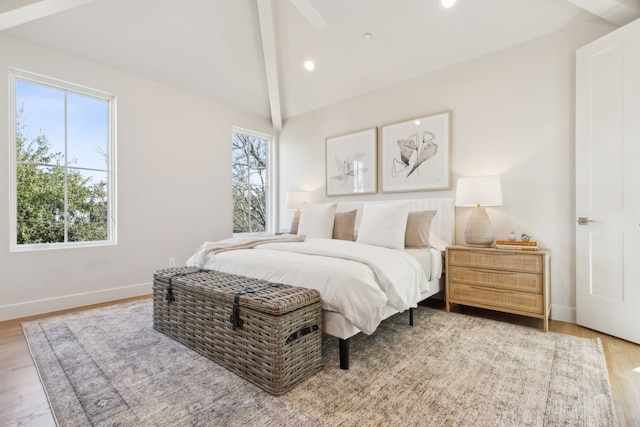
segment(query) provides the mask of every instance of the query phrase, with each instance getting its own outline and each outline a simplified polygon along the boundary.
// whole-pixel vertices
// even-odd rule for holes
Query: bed
[[[454,241],[454,208],[452,199],[417,199],[397,201],[355,202],[328,203],[304,206],[301,214],[298,235],[264,236],[241,236],[219,242],[205,242],[188,261],[186,265],[280,283],[317,289],[321,294],[323,310],[323,332],[339,339],[341,369],[349,369],[349,339],[359,333],[372,334],[382,321],[399,312],[409,311],[409,324],[413,322],[412,310],[421,301],[444,290],[443,255],[445,247]]]

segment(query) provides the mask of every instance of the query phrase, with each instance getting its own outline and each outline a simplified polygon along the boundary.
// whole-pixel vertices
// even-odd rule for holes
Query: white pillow
[[[405,241],[405,234],[407,223],[408,214],[410,206],[408,202],[391,202],[387,203],[365,203],[363,207],[362,219],[358,231],[357,242],[394,249],[404,249]]]
[[[332,239],[334,222],[337,203],[329,203],[327,204],[305,204],[303,205],[298,228],[298,235],[303,235],[310,238],[325,238]]]

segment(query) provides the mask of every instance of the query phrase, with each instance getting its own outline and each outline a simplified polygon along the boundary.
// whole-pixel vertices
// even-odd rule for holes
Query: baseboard
[[[572,323],[576,323],[576,311],[575,307],[564,306],[551,304],[551,319],[561,321]]]
[[[8,305],[0,306],[0,321],[4,321],[69,309],[90,305],[146,295],[152,294],[152,283],[146,283],[101,290],[79,294],[75,294]]]
[[[79,307],[151,294],[152,292],[152,282],[140,284],[71,295],[70,295],[15,304],[0,306],[0,321],[4,321]],[[576,308],[572,307],[552,304],[551,313],[551,319],[572,323],[576,323]]]

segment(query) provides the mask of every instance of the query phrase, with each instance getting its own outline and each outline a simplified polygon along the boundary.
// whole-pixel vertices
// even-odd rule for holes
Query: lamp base
[[[300,209],[296,209],[293,216],[290,227],[290,232],[288,233],[296,235],[298,231],[299,223],[301,214],[301,210]]]
[[[465,243],[469,246],[474,247],[489,247],[495,242],[494,231],[492,225],[485,208],[478,206],[473,211],[466,225],[464,236]]]

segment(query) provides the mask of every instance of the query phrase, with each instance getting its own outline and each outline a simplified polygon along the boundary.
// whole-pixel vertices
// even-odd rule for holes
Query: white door
[[[607,35],[578,50],[576,58],[576,306],[577,324],[640,344],[640,19]]]

